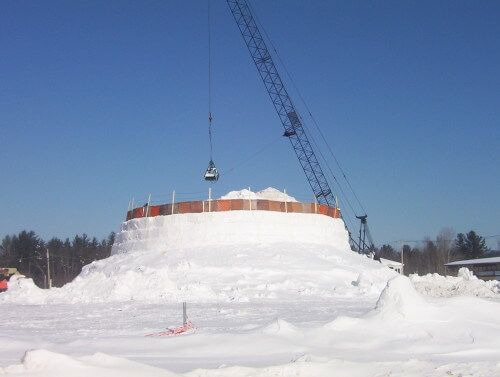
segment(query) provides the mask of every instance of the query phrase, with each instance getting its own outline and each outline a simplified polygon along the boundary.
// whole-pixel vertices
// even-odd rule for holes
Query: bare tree
[[[437,236],[436,238],[437,254],[437,260],[436,271],[441,274],[445,274],[445,264],[450,262],[452,258],[453,244],[455,236],[455,232],[450,228],[443,228]]]

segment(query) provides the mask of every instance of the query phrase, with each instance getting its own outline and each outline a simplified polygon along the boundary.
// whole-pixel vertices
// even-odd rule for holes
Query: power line
[[[435,240],[428,238],[424,239],[416,240],[396,240],[388,242],[385,242],[381,243],[382,245],[387,244],[389,245],[399,243],[421,243],[430,241],[434,242],[438,240],[436,238]],[[482,238],[487,239],[496,238],[500,238],[500,234],[497,235],[481,236]],[[453,242],[456,239],[440,239],[439,241]]]

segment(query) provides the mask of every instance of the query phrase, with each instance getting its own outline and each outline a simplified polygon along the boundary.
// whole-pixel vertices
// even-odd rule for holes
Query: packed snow
[[[263,190],[256,192],[254,192],[249,189],[244,189],[237,191],[231,191],[225,195],[224,195],[219,199],[262,199],[274,201],[289,202],[298,202],[295,198],[289,195],[284,191],[283,192],[274,188],[270,187]]]
[[[375,261],[350,251],[342,221],[318,214],[292,214],[263,211],[233,211],[199,214],[185,214],[133,220],[124,223],[116,238],[111,257],[88,265],[74,281],[61,288],[40,290],[27,278],[11,278],[8,292],[0,293],[0,375],[13,376],[182,376],[186,377],[327,376],[333,375],[363,377],[398,376],[476,376],[491,377],[500,376],[500,297],[492,284],[479,281],[463,269],[456,278],[432,276],[405,278]],[[188,316],[197,328],[175,337],[149,337],[145,335],[181,325],[183,300],[188,303]]]

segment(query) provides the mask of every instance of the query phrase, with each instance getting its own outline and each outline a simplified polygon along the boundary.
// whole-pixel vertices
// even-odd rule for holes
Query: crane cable
[[[282,137],[281,134],[279,137],[274,139],[263,145],[258,149],[255,149],[254,152],[247,157],[243,158],[224,173],[224,177],[232,173],[238,168],[246,164],[256,157],[262,153],[268,148],[276,143],[283,138]]]
[[[207,0],[208,8],[207,14],[208,20],[208,131],[210,150],[210,161],[214,160],[213,159],[213,153],[212,130],[212,119],[213,121],[211,110],[211,102],[212,90],[211,85],[212,87],[211,78],[211,20],[210,16],[211,10],[211,0]]]
[[[315,127],[320,135],[330,154],[333,158],[343,177],[361,209],[365,215],[366,211],[350,182],[344,170],[341,166],[338,160],[320,128],[318,123],[312,113],[309,107],[305,101],[300,91],[294,81],[276,50],[275,51],[276,55],[277,55],[280,62],[285,71],[285,72],[297,93],[301,101],[313,123]],[[326,161],[325,162],[329,170],[331,170]]]
[[[302,95],[299,89],[288,70],[276,48],[269,36],[266,30],[261,23],[251,5],[249,4],[250,9],[254,15],[255,18],[259,24],[271,46],[285,72],[286,76],[287,76],[298,95],[309,116],[319,133],[328,150],[332,156],[343,177],[361,209],[366,215],[366,211],[364,207],[348,179],[346,174],[332,150],[319,126],[319,125]],[[338,185],[340,187],[339,183],[333,174],[325,158],[323,157],[324,161]],[[347,198],[345,198],[355,215],[356,214],[349,202]],[[318,144],[316,146],[321,155]]]

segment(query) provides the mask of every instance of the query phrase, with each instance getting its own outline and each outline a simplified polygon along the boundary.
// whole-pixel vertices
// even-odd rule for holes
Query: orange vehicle
[[[16,268],[0,268],[0,292],[3,292],[7,290],[8,286],[8,282],[11,276],[18,273]]]

